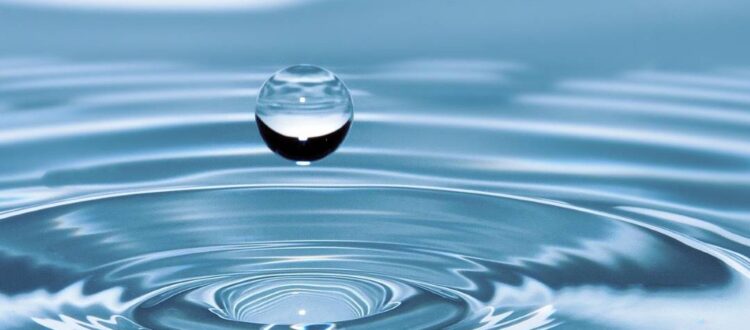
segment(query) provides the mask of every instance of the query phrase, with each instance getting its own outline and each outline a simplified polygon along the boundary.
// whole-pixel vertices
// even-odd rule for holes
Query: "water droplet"
[[[307,165],[311,161],[320,159],[335,151],[344,139],[350,127],[353,115],[353,105],[349,91],[340,79],[326,69],[312,65],[295,65],[277,72],[266,81],[259,92],[256,109],[256,120],[261,136],[272,151],[288,159]]]

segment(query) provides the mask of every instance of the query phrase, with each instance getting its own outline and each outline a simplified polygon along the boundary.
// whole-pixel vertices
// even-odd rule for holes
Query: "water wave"
[[[60,60],[0,58],[0,112],[0,154],[8,155],[0,165],[0,268],[14,271],[0,273],[0,322],[10,329],[316,329],[425,328],[460,329],[639,328],[737,328],[748,305],[750,201],[748,123],[743,77],[713,72],[628,71],[603,77],[566,77],[544,88],[529,82],[538,79],[532,65],[481,60],[402,61],[364,70],[342,68],[341,76],[356,91],[354,128],[338,153],[303,168],[276,156],[263,145],[254,125],[253,100],[268,68],[227,70],[182,63],[128,62],[89,64]],[[456,87],[473,91],[456,103],[423,96],[449,94]]]

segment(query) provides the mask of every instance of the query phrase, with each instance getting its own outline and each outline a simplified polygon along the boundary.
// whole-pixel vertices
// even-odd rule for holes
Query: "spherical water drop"
[[[272,151],[288,159],[304,164],[320,159],[335,151],[344,139],[350,127],[353,115],[353,105],[349,91],[340,79],[326,69],[312,65],[295,65],[277,72],[264,83],[258,95],[256,110],[256,120],[261,136]]]

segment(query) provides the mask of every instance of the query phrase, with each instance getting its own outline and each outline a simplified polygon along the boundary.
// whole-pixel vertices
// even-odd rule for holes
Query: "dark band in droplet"
[[[256,115],[256,120],[261,136],[270,149],[274,152],[287,159],[295,161],[315,161],[323,158],[335,151],[344,140],[351,125],[351,121],[347,121],[342,127],[328,134],[315,137],[310,137],[305,140],[301,140],[295,137],[290,137],[282,135],[273,130],[268,126]]]

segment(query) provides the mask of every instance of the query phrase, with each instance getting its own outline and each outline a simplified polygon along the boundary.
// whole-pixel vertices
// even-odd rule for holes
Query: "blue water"
[[[258,1],[178,2],[156,1],[0,0],[0,329],[745,329],[750,318],[750,143],[750,3],[738,0],[526,1],[400,1],[289,0],[270,7]],[[271,152],[260,136],[254,119],[258,89],[274,72],[296,63],[312,63],[330,69],[347,84],[355,105],[352,127],[338,151],[304,167]]]

